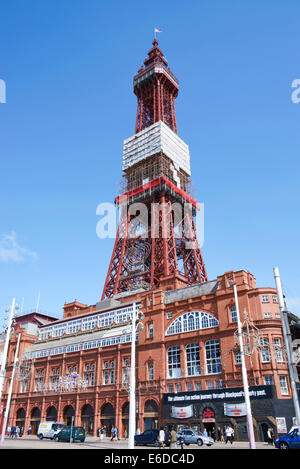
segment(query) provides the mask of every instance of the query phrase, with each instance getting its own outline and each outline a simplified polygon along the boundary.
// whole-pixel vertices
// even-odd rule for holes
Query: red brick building
[[[237,283],[241,316],[246,309],[250,321],[258,328],[266,344],[265,349],[255,350],[252,356],[247,358],[249,386],[262,386],[272,390],[272,395],[260,401],[252,401],[256,439],[263,439],[265,427],[272,425],[276,431],[276,417],[286,417],[288,425],[292,425],[293,411],[287,366],[282,348],[283,342],[279,309],[275,288],[257,288],[252,274],[244,271],[226,273],[214,280],[198,285],[186,286],[183,279],[178,276],[162,279],[161,288],[105,300],[95,305],[87,306],[76,301],[65,305],[63,319],[39,327],[39,337],[22,333],[20,352],[33,360],[33,372],[22,380],[21,375],[15,383],[10,414],[9,423],[25,427],[25,434],[31,424],[34,434],[40,421],[53,420],[69,423],[73,415],[76,425],[82,425],[91,433],[95,434],[99,426],[118,425],[121,435],[128,426],[128,381],[130,361],[130,316],[134,300],[144,313],[144,330],[139,332],[137,347],[137,426],[142,430],[151,426],[175,424],[210,428],[230,422],[234,425],[237,438],[243,438],[243,428],[245,417],[232,418],[224,415],[223,403],[241,403],[243,399],[223,399],[221,404],[211,398],[204,398],[192,417],[185,419],[175,419],[165,403],[167,395],[187,396],[191,394],[209,395],[224,389],[228,391],[242,386],[241,369],[235,337],[237,327],[232,287],[228,287],[228,277]],[[61,378],[74,373],[85,379],[88,384],[86,388],[62,388]],[[16,332],[11,341],[8,359],[8,375],[11,371],[17,336]],[[203,422],[201,411],[204,407],[213,410],[213,422]]]

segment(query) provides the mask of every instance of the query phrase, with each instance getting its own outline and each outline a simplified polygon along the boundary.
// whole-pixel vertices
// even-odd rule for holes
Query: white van
[[[37,437],[41,439],[45,438],[54,439],[55,436],[65,425],[66,424],[53,421],[48,421],[44,422],[41,422],[38,429],[37,436]]]

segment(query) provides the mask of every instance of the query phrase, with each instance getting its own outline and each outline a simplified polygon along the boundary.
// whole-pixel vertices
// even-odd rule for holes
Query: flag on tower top
[[[156,33],[162,33],[162,30],[161,30],[157,28],[155,28],[154,31],[154,36],[156,40]]]

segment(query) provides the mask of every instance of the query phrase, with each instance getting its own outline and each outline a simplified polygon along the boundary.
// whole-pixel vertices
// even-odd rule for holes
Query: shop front
[[[244,398],[244,392],[242,388],[225,388],[216,390],[191,392],[172,393],[164,394],[163,399],[163,425],[169,428],[174,427],[177,431],[184,428],[188,428],[203,432],[205,429],[208,434],[218,438],[218,434],[224,433],[225,427],[229,425],[234,428],[235,434],[235,439],[241,441],[248,439],[246,416],[246,408]],[[249,388],[252,412],[257,440],[263,440],[263,432],[260,431],[259,422],[272,421],[269,419],[274,419],[273,390],[273,386],[254,386]]]

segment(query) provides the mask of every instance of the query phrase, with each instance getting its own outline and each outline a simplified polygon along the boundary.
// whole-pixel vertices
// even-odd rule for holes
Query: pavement
[[[128,440],[121,439],[121,440],[112,442],[109,438],[100,439],[92,436],[87,436],[84,443],[78,442],[73,443],[65,442],[57,442],[46,439],[41,440],[32,435],[25,435],[25,436],[13,439],[6,437],[3,443],[0,445],[0,449],[9,449],[13,450],[17,449],[26,450],[24,449],[52,450],[63,449],[67,450],[88,449],[119,450],[128,449]],[[196,445],[192,445],[184,446],[184,450],[203,450],[220,449],[224,450],[228,449],[233,450],[249,449],[249,442],[238,442],[234,441],[232,445],[228,443],[215,442],[213,446],[209,447],[205,446],[199,447]],[[275,449],[275,447],[262,442],[256,442],[256,449],[268,449],[266,450]],[[158,449],[152,446],[136,446],[135,449],[139,449],[152,451],[153,450],[157,451]],[[163,451],[170,451],[166,447]],[[177,451],[180,452],[180,448],[178,445]]]

